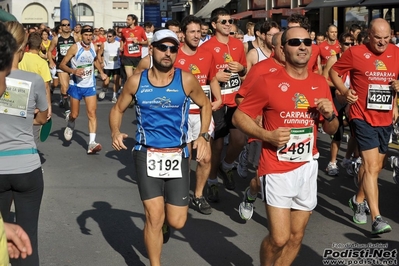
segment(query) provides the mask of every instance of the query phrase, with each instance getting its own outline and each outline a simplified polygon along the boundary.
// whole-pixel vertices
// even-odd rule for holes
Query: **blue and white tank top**
[[[95,86],[95,82],[94,67],[93,63],[96,57],[95,49],[93,43],[90,43],[90,50],[85,50],[82,46],[80,42],[77,43],[77,52],[74,57],[72,57],[71,61],[71,65],[73,69],[84,68],[84,73],[82,77],[79,77],[73,74],[72,77],[73,85],[83,88],[90,88]]]
[[[135,105],[137,121],[136,141],[135,150],[141,150],[148,147],[161,148],[167,148],[184,147],[184,157],[188,157],[188,149],[186,145],[188,126],[188,120],[190,101],[183,88],[181,70],[176,68],[171,83],[163,87],[158,87],[151,84],[148,78],[148,70],[143,71],[135,97],[136,105]]]

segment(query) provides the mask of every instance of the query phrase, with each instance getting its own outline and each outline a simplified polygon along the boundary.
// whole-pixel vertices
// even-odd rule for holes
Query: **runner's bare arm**
[[[213,111],[218,110],[221,105],[222,105],[222,101],[221,90],[220,85],[215,76],[211,81],[210,84],[211,91],[213,96],[216,99],[210,104],[212,105],[212,109]]]
[[[52,68],[55,67],[55,63],[53,59],[52,54],[53,51],[56,47],[58,41],[58,37],[56,35],[52,40],[47,53],[47,57],[49,61],[49,65],[51,69]]]
[[[124,112],[128,107],[132,100],[134,95],[137,91],[140,78],[140,75],[131,75],[126,82],[121,94],[118,99],[117,103],[113,106],[110,112],[109,119],[109,124],[111,132],[112,143],[112,147],[116,150],[127,149],[123,142],[124,139],[128,137],[128,135],[120,132],[120,128],[122,121],[122,117]]]

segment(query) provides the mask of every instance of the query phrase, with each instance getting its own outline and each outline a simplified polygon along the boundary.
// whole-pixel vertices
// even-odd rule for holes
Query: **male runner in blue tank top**
[[[208,132],[212,113],[210,102],[194,75],[173,67],[179,46],[179,41],[176,34],[169,30],[158,30],[153,37],[153,41],[149,48],[149,53],[153,59],[153,65],[150,69],[134,75],[127,80],[123,91],[110,113],[110,125],[112,137],[112,145],[115,150],[127,149],[123,141],[129,135],[119,132],[123,113],[134,98],[137,120],[136,143],[133,149],[133,155],[136,172],[136,177],[146,217],[144,229],[144,240],[151,266],[161,265],[160,259],[162,246],[162,242],[166,243],[170,234],[169,226],[178,229],[184,227],[187,217],[189,198],[189,167],[187,142],[188,120],[190,98],[200,107],[201,117],[201,132]],[[200,136],[194,143],[193,148],[197,150],[197,161],[202,161],[211,151],[205,137]]]

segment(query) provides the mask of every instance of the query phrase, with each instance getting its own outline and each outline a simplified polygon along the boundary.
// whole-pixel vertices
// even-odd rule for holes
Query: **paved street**
[[[98,155],[86,155],[88,136],[87,117],[83,103],[72,140],[69,144],[63,140],[63,131],[66,124],[58,107],[54,104],[53,126],[51,134],[47,141],[40,144],[39,149],[42,155],[45,183],[45,188],[39,224],[39,241],[41,265],[73,265],[92,266],[129,265],[133,266],[149,265],[144,247],[142,230],[144,217],[135,177],[133,173],[131,150],[134,143],[135,122],[134,109],[128,109],[124,115],[122,131],[130,135],[126,141],[129,151],[116,152],[112,149],[108,119],[109,111],[112,105],[109,92],[106,99],[98,104],[98,123],[97,142],[102,143],[103,149]],[[197,266],[208,265],[218,266],[237,265],[241,266],[260,265],[258,252],[261,241],[267,233],[267,220],[263,203],[258,199],[255,204],[256,209],[252,219],[246,223],[239,217],[237,209],[249,180],[242,180],[236,174],[237,186],[236,191],[227,191],[220,185],[220,202],[212,205],[213,213],[207,217],[190,208],[187,224],[181,231],[173,231],[169,242],[163,246],[162,259],[163,265],[178,266],[193,265]],[[399,186],[393,183],[391,169],[387,163],[379,181],[380,193],[380,206],[382,214],[390,223],[393,229],[391,233],[371,238],[370,233],[371,226],[370,217],[367,225],[357,225],[352,222],[352,213],[348,206],[348,199],[356,192],[353,179],[347,177],[343,168],[339,177],[329,177],[325,173],[329,151],[329,136],[321,135],[319,145],[321,154],[318,184],[318,205],[313,213],[307,228],[301,252],[293,265],[323,265],[322,259],[323,251],[332,247],[333,243],[356,243],[360,244],[375,243],[387,244],[383,250],[399,249]],[[347,146],[343,143],[339,158],[341,159]],[[399,154],[396,150],[391,149],[389,154]],[[194,183],[194,171],[191,180],[191,189]],[[192,169],[196,169],[193,162]],[[333,248],[339,251],[346,250]]]

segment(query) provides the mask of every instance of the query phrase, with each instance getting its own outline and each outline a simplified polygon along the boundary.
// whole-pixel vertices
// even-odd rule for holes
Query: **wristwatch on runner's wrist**
[[[333,112],[330,118],[326,119],[328,118],[324,117],[326,121],[331,122],[336,118],[336,116],[334,112]]]
[[[206,133],[201,133],[200,136],[202,136],[208,143],[210,140],[210,136],[208,132],[204,132]]]

